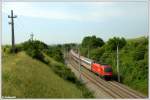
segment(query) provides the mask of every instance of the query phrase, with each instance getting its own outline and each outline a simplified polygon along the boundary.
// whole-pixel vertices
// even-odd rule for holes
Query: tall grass
[[[18,98],[84,98],[85,96],[83,94],[82,90],[76,87],[76,85],[64,80],[54,73],[47,65],[35,59],[33,59],[25,54],[24,52],[21,52],[17,54],[8,54],[2,57],[2,96],[15,96]]]

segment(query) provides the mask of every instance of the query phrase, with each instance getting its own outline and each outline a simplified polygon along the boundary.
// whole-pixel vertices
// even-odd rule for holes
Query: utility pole
[[[118,43],[117,46],[117,70],[118,78],[118,82],[120,82],[120,78],[119,67],[119,52]]]
[[[64,47],[65,51],[64,52],[65,59],[69,57],[69,53],[67,52],[69,52],[67,47]]]
[[[66,57],[66,51],[67,53],[65,46],[64,47],[64,51],[63,49],[64,55],[64,60]]]
[[[31,41],[33,41],[34,34],[33,33],[29,36],[31,36]]]
[[[16,15],[13,15],[13,10],[11,10],[11,15],[8,15],[8,18],[11,18],[11,22],[8,23],[11,25],[12,35],[12,49],[14,53],[15,51],[15,41],[14,28],[14,18],[18,18],[17,17]]]
[[[81,65],[80,54],[80,50],[78,46],[78,50],[79,60],[79,72],[80,76],[79,77],[80,81],[82,81],[81,70]]]
[[[88,59],[89,57],[89,45],[88,47]]]

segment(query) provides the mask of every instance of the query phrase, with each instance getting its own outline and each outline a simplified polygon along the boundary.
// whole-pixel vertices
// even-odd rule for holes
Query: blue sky
[[[15,42],[18,43],[28,40],[30,37],[30,35],[33,31],[34,38],[45,42],[48,44],[58,44],[74,42],[80,43],[82,41],[83,37],[88,36],[95,35],[102,38],[105,41],[115,36],[120,37],[131,38],[135,38],[140,36],[144,36],[148,35],[148,6],[147,2],[13,2],[15,3],[9,2],[5,2],[2,6],[2,44],[11,44],[11,26],[7,23],[11,20],[7,17],[10,13],[10,10],[13,9],[15,14],[18,16],[15,20]]]

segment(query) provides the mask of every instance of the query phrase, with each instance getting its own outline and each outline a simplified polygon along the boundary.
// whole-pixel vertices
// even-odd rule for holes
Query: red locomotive
[[[82,56],[80,56],[77,54],[72,50],[70,52],[73,59],[78,62],[80,60],[81,61],[81,65],[85,67],[87,69],[99,75],[105,79],[108,80],[106,79],[111,79],[112,75],[112,70],[111,66],[107,65],[102,65],[97,63],[90,59],[86,58]]]

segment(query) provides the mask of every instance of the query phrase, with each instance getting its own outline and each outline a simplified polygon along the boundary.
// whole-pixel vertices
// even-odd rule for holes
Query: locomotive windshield
[[[112,72],[112,68],[105,68],[105,70],[104,68],[105,72]]]

